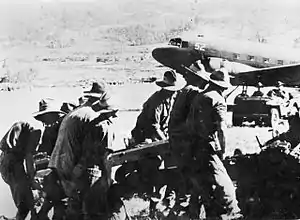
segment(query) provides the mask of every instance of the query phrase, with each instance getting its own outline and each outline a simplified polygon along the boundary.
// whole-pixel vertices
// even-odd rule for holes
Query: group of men
[[[292,94],[288,92],[285,91],[283,85],[284,87],[284,83],[280,81],[277,81],[275,85],[276,85],[276,88],[272,89],[273,90],[268,91],[266,95],[269,97],[276,98],[278,98],[286,102],[292,98],[293,98]],[[261,89],[263,86],[264,85],[260,82],[259,81],[257,85],[257,89],[252,95],[252,97],[261,97],[265,95],[261,90]]]
[[[48,212],[53,206],[54,210],[53,219],[63,219],[67,217],[71,219],[126,219],[128,216],[120,198],[120,192],[115,193],[112,186],[111,171],[105,162],[106,155],[110,152],[113,135],[110,126],[115,115],[116,111],[109,103],[110,97],[105,83],[101,81],[93,83],[91,90],[84,92],[79,105],[64,104],[62,107],[54,106],[55,101],[46,99],[41,100],[38,112],[33,114],[34,118],[44,124],[43,129],[37,128],[27,122],[17,122],[7,131],[0,144],[1,155],[0,160],[0,171],[4,180],[10,187],[15,204],[18,210],[16,220],[25,219],[30,211],[33,219],[47,219]],[[206,72],[201,62],[196,62],[182,72],[184,79],[180,79],[179,74],[171,70],[165,72],[162,80],[155,82],[161,89],[153,94],[143,105],[143,109],[137,119],[136,125],[127,144],[131,147],[144,142],[153,142],[159,140],[169,140],[171,152],[183,181],[183,187],[192,194],[192,199],[196,204],[200,204],[199,197],[204,204],[207,217],[227,219],[236,219],[241,217],[233,184],[222,162],[226,148],[226,104],[223,93],[230,85],[228,72],[223,68],[216,70],[211,74]],[[150,183],[150,191],[155,178],[153,174],[161,165],[162,161],[168,166],[168,158],[162,158],[158,156],[153,156],[144,160],[133,163],[124,164],[116,173],[116,181],[120,180],[120,173],[127,177],[129,165],[131,172],[138,169],[142,176],[138,181]],[[46,175],[42,184],[36,181],[35,176],[36,172],[32,156],[37,152],[47,152],[50,158]],[[43,190],[46,196],[44,203],[38,213],[35,209],[33,199],[32,189]],[[200,206],[190,210],[189,217],[196,220],[199,216]]]
[[[9,185],[17,211],[16,220],[26,219],[30,212],[32,219],[48,219],[48,212],[53,206],[54,210],[53,219],[110,219],[114,214],[113,210],[117,202],[121,208],[120,201],[115,200],[114,203],[107,200],[108,196],[113,197],[110,187],[111,183],[110,170],[106,166],[104,158],[111,148],[111,144],[114,137],[110,129],[112,118],[116,117],[116,110],[109,104],[110,98],[105,82],[99,81],[92,84],[91,90],[84,92],[79,105],[74,105],[65,102],[61,107],[54,99],[44,99],[39,102],[39,111],[33,113],[33,117],[44,124],[42,128],[26,121],[20,121],[13,124],[2,139],[0,143],[1,154],[0,159],[0,172],[4,181]],[[45,152],[51,157],[42,184],[37,181],[35,165],[33,157],[38,152]],[[38,213],[35,206],[32,189],[37,189],[43,191],[45,195],[45,199],[41,208]]]
[[[226,148],[226,118],[227,106],[224,98],[223,93],[230,85],[228,72],[223,68],[216,70],[210,74],[206,72],[201,62],[196,62],[188,68],[185,68],[185,72],[181,72],[186,82],[182,84],[179,75],[173,71],[166,71],[163,80],[155,83],[162,88],[153,94],[143,105],[143,109],[138,118],[127,144],[131,147],[141,143],[147,143],[159,140],[169,140],[172,157],[179,170],[185,192],[190,192],[194,203],[200,205],[199,197],[205,205],[206,217],[228,219],[237,219],[242,216],[237,201],[233,184],[222,162]],[[163,162],[166,169],[170,158],[166,157],[153,156],[146,159],[134,163],[124,164],[116,173],[118,180],[128,186],[134,181],[130,181],[131,176],[139,172],[139,178],[133,178],[138,181],[139,186],[144,181],[151,186],[147,189],[156,184],[159,176],[158,170]],[[188,214],[190,219],[199,219],[200,207],[194,204],[189,204],[194,207],[190,209]]]

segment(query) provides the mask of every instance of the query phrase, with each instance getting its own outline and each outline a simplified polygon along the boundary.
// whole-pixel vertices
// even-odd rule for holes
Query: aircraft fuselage
[[[200,38],[198,41],[183,41],[181,45],[184,47],[192,48],[202,53],[207,57],[213,57],[225,59],[229,61],[234,62],[240,63],[251,66],[257,68],[262,68],[300,63],[300,51],[294,48],[290,48],[262,43],[246,41],[228,40],[221,39],[217,40],[213,40],[205,39]]]

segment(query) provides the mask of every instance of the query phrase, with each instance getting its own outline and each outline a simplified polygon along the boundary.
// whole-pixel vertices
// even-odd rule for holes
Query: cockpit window
[[[268,58],[263,58],[263,62],[265,63],[269,63],[270,61],[270,59]]]
[[[240,54],[234,53],[233,56],[234,59],[240,59]]]
[[[250,55],[248,55],[248,60],[253,61],[254,61],[254,56]]]
[[[188,48],[188,42],[186,41],[182,41],[182,46],[181,44],[182,48]]]
[[[171,45],[175,46],[182,47],[182,42],[183,42],[181,38],[174,38],[170,39],[170,40],[168,44]]]

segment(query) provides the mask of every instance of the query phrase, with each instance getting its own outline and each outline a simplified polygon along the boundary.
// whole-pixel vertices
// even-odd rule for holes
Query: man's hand
[[[38,181],[34,179],[31,184],[32,189],[35,190],[41,190],[44,188],[42,186]]]
[[[136,142],[134,138],[132,137],[125,137],[124,140],[125,147],[128,149],[134,147],[132,146],[136,145]]]
[[[149,144],[153,142],[150,138],[146,138],[144,142],[144,143]]]

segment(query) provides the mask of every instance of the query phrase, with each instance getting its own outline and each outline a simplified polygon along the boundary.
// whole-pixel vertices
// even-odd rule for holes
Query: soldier
[[[299,114],[297,113],[294,115],[290,116],[288,120],[289,122],[289,130],[267,141],[264,145],[265,146],[266,146],[278,140],[281,141],[286,141],[290,143],[292,149],[298,146],[300,142],[299,129],[300,131],[300,121]]]
[[[189,140],[189,136],[183,136],[186,135],[186,121],[190,106],[194,97],[205,88],[209,80],[209,73],[205,71],[204,67],[201,63],[197,62],[191,65],[190,69],[194,71],[185,72],[184,77],[187,82],[186,86],[178,92],[177,96],[175,100],[173,108],[170,114],[170,118],[168,127],[169,131],[169,136],[170,136],[169,140],[171,148],[173,153],[179,161],[184,151],[185,146],[184,142]]]
[[[74,104],[65,102],[60,106],[58,102],[50,98],[46,98],[39,101],[39,111],[33,113],[33,117],[38,121],[42,122],[44,129],[41,140],[38,150],[39,153],[45,153],[50,156],[54,148],[58,133],[58,130],[62,120],[67,113],[71,111],[76,107]],[[59,187],[60,186],[52,187],[54,186],[48,183],[51,182],[55,183],[57,178],[54,174],[50,172],[44,176],[43,185],[43,191],[46,192],[46,196],[41,208],[37,216],[42,219],[47,219],[48,212],[54,206],[53,219],[61,219],[64,214],[64,205],[61,200],[64,195]]]
[[[225,134],[226,126],[225,120],[226,112],[226,104],[223,93],[230,85],[228,72],[223,68],[215,71],[211,74],[208,88],[204,91],[197,94],[192,103],[186,123],[187,127],[186,131],[189,135],[190,141],[187,151],[191,159],[184,164],[191,170],[191,176],[190,181],[192,182],[194,190],[197,190],[202,197],[206,213],[208,217],[227,219],[233,219],[241,217],[237,201],[233,184],[221,160],[222,156],[225,152],[226,138]],[[191,217],[197,217],[197,213],[192,213],[196,215]]]
[[[276,86],[276,88],[271,90],[267,93],[268,96],[273,97],[277,97],[283,99],[284,101],[288,101],[290,98],[290,94],[283,90],[283,85],[284,85],[281,81],[277,81]]]
[[[260,82],[259,81],[257,85],[257,89],[252,95],[252,97],[260,97],[264,96],[264,94],[261,90],[261,89],[263,86],[264,85]]]
[[[15,122],[7,132],[0,142],[0,149],[2,152],[0,158],[0,172],[5,183],[9,185],[14,202],[17,208],[16,220],[24,220],[30,212],[33,219],[36,215],[36,211],[34,207],[34,202],[32,189],[41,189],[41,187],[35,179],[35,170],[33,156],[39,143],[41,134],[41,130],[28,122]],[[25,168],[23,164],[25,161]]]
[[[138,117],[135,127],[131,132],[131,136],[130,145],[133,146],[145,142],[151,142],[168,139],[168,125],[170,114],[176,94],[176,91],[182,88],[185,83],[184,79],[179,77],[173,70],[169,70],[164,73],[163,80],[156,81],[156,83],[161,89],[150,96],[150,97],[143,105],[142,111]],[[162,159],[158,156],[153,156],[143,160],[131,163],[126,163],[119,168],[116,173],[116,180],[129,191],[125,193],[131,194],[132,191],[151,194],[153,193],[153,187],[161,184],[157,177],[159,168],[164,158]],[[133,181],[133,179],[137,179],[139,181]]]
[[[190,107],[193,100],[195,96],[203,90],[209,81],[209,73],[205,71],[204,66],[198,61],[190,66],[191,71],[185,72],[184,77],[187,82],[186,86],[178,92],[173,108],[170,115],[169,128],[169,141],[173,157],[174,157],[178,167],[181,174],[181,179],[183,182],[179,189],[182,193],[176,192],[180,194],[185,194],[192,190],[189,183],[189,172],[186,168],[185,164],[190,160],[190,156],[186,154],[186,149],[189,145],[190,137],[187,131],[186,122]],[[192,206],[196,203],[198,203],[197,199],[198,197],[195,192],[192,192],[192,198],[191,196],[190,206]],[[193,210],[193,207],[189,208]]]
[[[183,87],[183,81],[178,80],[179,76],[177,76],[175,72],[171,70],[164,72],[163,80],[159,81],[156,81],[156,83],[161,89],[153,94],[151,96],[143,105],[143,109],[139,116],[138,116],[135,128],[131,132],[132,138],[131,142],[135,142],[136,144],[141,143],[148,139],[152,141],[163,140],[168,139],[168,125],[170,113],[176,95],[176,91]]]
[[[54,100],[50,98],[46,98],[39,101],[39,111],[33,113],[33,117],[38,121],[42,123],[44,127],[44,131],[42,136],[42,140],[38,150],[40,152],[45,152],[50,156],[53,150],[56,140],[59,127],[61,122],[63,118],[67,113],[75,108],[75,105],[71,104],[65,103],[61,106]]]
[[[109,96],[106,85],[103,81],[98,82],[94,82],[90,91],[85,91],[84,94],[87,99],[82,105],[67,115],[63,120],[59,129],[57,140],[49,162],[49,168],[53,169],[57,174],[65,194],[68,196],[70,205],[72,200],[78,201],[74,203],[76,207],[70,210],[70,218],[89,219],[108,219],[109,209],[107,201],[107,195],[110,184],[110,170],[105,166],[104,159],[107,152],[112,143],[112,134],[110,131],[111,118],[116,116],[116,110],[111,109],[109,103]]]

